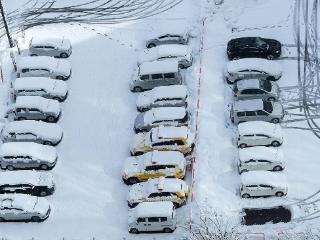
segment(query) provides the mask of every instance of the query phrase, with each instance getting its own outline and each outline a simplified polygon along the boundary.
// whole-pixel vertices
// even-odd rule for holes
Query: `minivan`
[[[176,220],[176,214],[175,209],[173,203],[168,201],[162,202],[145,202],[141,203],[135,208],[130,210],[128,220],[128,224],[129,232],[132,233],[137,234],[141,232],[160,232],[169,233],[173,232],[176,228],[177,221]]]
[[[280,123],[284,116],[284,110],[282,104],[279,102],[273,102],[267,101],[260,99],[253,99],[251,100],[243,100],[235,101],[231,107],[230,116],[231,122],[237,124],[242,122],[253,121],[263,121],[275,123]]]
[[[276,124],[260,121],[253,121],[251,122],[246,122],[238,124],[238,130],[237,147],[242,148],[256,146],[271,146],[276,147],[280,146],[283,142],[283,138],[281,126]]]
[[[177,60],[173,60],[165,60],[148,62],[142,63],[136,71],[133,78],[134,79],[130,86],[130,90],[134,92],[139,92],[152,89],[159,86],[178,85],[182,85],[182,77],[179,68],[179,64]]]

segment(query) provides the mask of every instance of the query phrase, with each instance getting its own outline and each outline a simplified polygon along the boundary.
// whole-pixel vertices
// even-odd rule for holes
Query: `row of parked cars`
[[[61,115],[60,103],[67,98],[68,90],[67,85],[63,80],[70,78],[71,72],[70,63],[64,59],[70,56],[72,52],[70,41],[63,38],[43,38],[33,37],[30,43],[27,56],[19,56],[17,63],[17,77],[11,84],[12,101],[5,116],[7,120],[2,128],[0,136],[2,141],[0,148],[0,166],[3,171],[0,175],[0,221],[26,221],[41,222],[48,218],[51,210],[49,202],[43,197],[53,194],[55,190],[55,184],[52,174],[48,171],[56,166],[58,155],[55,146],[59,144],[63,137],[63,129],[56,123]]]
[[[146,42],[147,48],[141,51],[138,60],[138,67],[134,73],[130,88],[131,92],[139,92],[136,102],[138,112],[133,129],[136,134],[130,147],[131,156],[125,160],[122,177],[125,184],[130,185],[127,201],[130,208],[128,223],[130,233],[151,232],[173,232],[176,227],[176,209],[186,204],[190,190],[188,186],[183,180],[186,174],[187,168],[186,156],[191,154],[194,146],[192,133],[189,128],[190,114],[188,110],[188,90],[184,83],[181,70],[190,67],[193,61],[190,48],[187,44],[188,40],[185,34],[167,33]]]
[[[232,89],[233,97],[234,101],[230,111],[230,118],[231,122],[238,125],[237,145],[239,149],[239,154],[237,157],[237,164],[241,180],[239,191],[242,198],[250,198],[276,196],[281,197],[286,195],[288,191],[285,174],[282,172],[285,168],[285,159],[282,151],[279,147],[283,142],[282,130],[279,124],[284,116],[284,111],[282,105],[279,101],[280,93],[280,89],[276,81],[281,78],[282,74],[281,68],[277,62],[272,60],[278,58],[281,54],[281,44],[276,40],[257,37],[244,37],[230,40],[227,49],[227,55],[230,60],[227,64],[226,71],[226,80],[228,84],[233,84]],[[260,216],[269,215],[265,213],[257,214],[258,209],[245,209],[244,214],[243,223],[251,225],[255,222],[259,224],[270,221],[270,217],[262,220]]]

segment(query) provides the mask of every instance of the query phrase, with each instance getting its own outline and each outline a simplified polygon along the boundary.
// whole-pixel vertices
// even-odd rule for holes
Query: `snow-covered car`
[[[287,182],[284,173],[273,172],[265,171],[253,171],[247,172],[241,174],[240,194],[242,198],[259,197],[274,196],[281,197],[286,195],[288,191]]]
[[[263,59],[257,58],[245,58],[247,59],[242,59],[230,61],[227,64],[225,72],[226,80],[228,84],[232,84],[237,81],[243,79],[262,79],[272,81],[278,80],[282,75],[282,70],[280,66],[277,62],[270,60]]]
[[[146,47],[149,48],[155,47],[159,45],[172,44],[178,44],[187,45],[189,40],[189,35],[188,31],[184,28],[178,28],[174,26],[166,25],[166,27],[161,27],[157,28],[149,33],[148,38],[146,42]]]
[[[66,82],[49,78],[43,77],[27,77],[23,78],[17,78],[15,81],[13,85],[13,89],[15,97],[20,96],[39,96],[60,101],[64,101],[67,97],[68,92],[68,88]]]
[[[5,194],[0,196],[0,222],[10,221],[15,222],[41,222],[45,220],[49,217],[51,209],[49,203],[47,199],[29,195],[23,194]]]
[[[252,99],[250,100],[241,100],[235,101],[232,105],[230,113],[230,118],[231,122],[237,124],[242,122],[253,121],[264,121],[268,122],[277,123],[281,122],[284,116],[284,111],[283,107],[281,103],[276,101],[268,101],[260,99]]]
[[[239,172],[241,173],[249,171],[282,171],[285,167],[285,161],[283,153],[281,149],[277,148],[268,147],[260,146],[248,148],[243,149],[239,149],[239,153],[238,166]]]
[[[235,100],[262,99],[268,101],[275,101],[279,99],[280,93],[280,89],[277,83],[266,80],[256,79],[246,79],[248,80],[243,80],[237,81],[234,85],[233,89],[234,97]]]
[[[171,201],[176,208],[180,207],[186,203],[188,196],[189,192],[189,188],[187,184],[183,180],[175,178],[166,178],[160,177],[162,178],[151,179],[146,182],[139,183],[135,184],[131,187],[129,191],[127,200],[128,202],[128,206],[132,208],[137,206],[140,202],[148,202]]]
[[[167,177],[175,177],[180,179],[184,178],[186,171],[186,161],[182,153],[175,151],[152,151],[139,156],[126,158],[125,162],[122,177],[124,182],[129,185],[135,184],[139,182],[147,181],[147,180],[152,178]]]
[[[177,223],[176,216],[176,211],[174,205],[169,200],[165,202],[144,202],[140,204],[135,208],[129,211],[128,222],[128,230],[130,233],[137,234],[141,232],[160,232],[169,233],[173,232],[176,228]]]
[[[39,56],[35,57],[22,57],[18,59],[17,64],[17,78],[24,77],[49,77],[55,79],[66,80],[70,78],[71,74],[71,65],[69,61],[65,59],[58,59],[46,56]]]
[[[149,131],[153,128],[159,126],[186,126],[188,125],[189,115],[185,107],[160,107],[158,108],[153,108],[145,112],[141,113],[138,114],[135,120],[134,126],[134,130],[136,133],[144,131]]]
[[[181,68],[187,68],[191,66],[193,60],[191,52],[191,48],[186,45],[183,45],[172,44],[168,45],[162,45],[152,48],[144,50],[139,54],[138,63],[139,65],[144,62],[159,60],[166,59],[174,59],[178,60],[180,69]]]
[[[56,165],[58,158],[57,152],[55,147],[29,142],[9,142],[7,143],[3,143],[0,147],[0,166],[3,170],[7,170],[30,169],[50,170]]]
[[[169,86],[164,86],[156,87],[152,90],[141,93],[138,95],[136,103],[138,111],[144,112],[152,108],[161,107],[183,107],[183,106],[187,107],[187,102],[188,92],[186,86],[182,85],[173,85]]]
[[[55,186],[52,174],[48,172],[40,171],[24,170],[26,171],[5,171],[0,174],[0,194],[11,193],[19,193],[32,195],[37,196],[45,196],[53,194],[54,190],[55,190]]]
[[[33,142],[40,143],[46,145],[50,145],[54,146],[60,143],[62,139],[63,135],[63,130],[58,124],[54,123],[48,123],[40,121],[30,120],[24,120],[22,121],[15,121],[9,122],[2,128],[1,133],[1,137],[4,142]]]
[[[269,146],[278,147],[283,143],[283,139],[282,130],[281,126],[276,124],[260,121],[253,121],[251,122],[246,122],[238,124],[238,130],[237,147],[242,148],[256,146]]]
[[[15,120],[41,120],[49,122],[56,122],[59,120],[61,113],[61,108],[60,104],[57,100],[49,99],[44,98],[39,96],[18,96],[14,104],[10,106],[7,112],[7,117],[11,117]]]
[[[153,89],[154,87],[174,85],[182,85],[182,77],[180,73],[179,64],[177,60],[173,59],[168,59],[166,60],[147,62],[142,63],[134,72],[132,78],[133,80],[130,85],[130,90],[134,92],[139,92]]]
[[[70,40],[67,39],[63,37],[62,38],[54,37],[43,37],[33,36],[29,44],[29,55],[32,56],[50,56],[54,57],[67,58],[71,55],[72,51],[72,46]]]
[[[160,127],[153,128],[148,132],[140,133],[136,134],[130,149],[133,156],[141,155],[141,154],[155,150],[164,151],[179,151],[186,155],[191,153],[194,147],[194,136],[186,126],[177,127],[165,126],[158,126]]]

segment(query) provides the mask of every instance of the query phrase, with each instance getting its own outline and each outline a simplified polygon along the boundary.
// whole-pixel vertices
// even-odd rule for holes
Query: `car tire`
[[[44,197],[42,196],[47,196],[49,194],[45,191],[40,191],[39,194],[39,196]]]
[[[63,58],[68,58],[70,56],[66,53],[64,52],[60,54],[60,57]]]
[[[280,191],[278,192],[276,192],[275,196],[280,197],[284,196],[284,193]]]
[[[252,197],[248,194],[244,194],[240,196],[243,198],[248,198]]]
[[[231,59],[234,60],[239,60],[240,58],[240,56],[235,56]]]
[[[276,80],[274,76],[268,76],[266,79],[266,80],[271,81],[275,81]]]
[[[241,148],[246,148],[247,146],[247,144],[243,143],[239,145],[239,148],[243,149]]]
[[[39,168],[42,170],[49,170],[49,166],[45,164],[41,164]]]
[[[5,222],[5,219],[1,217],[0,218],[0,222]]]
[[[43,144],[46,145],[50,146],[54,146],[54,144],[52,142],[48,141],[44,141]]]
[[[61,80],[63,80],[66,79],[62,76],[56,76],[56,79]]]
[[[137,151],[139,152],[135,152],[135,153],[131,155],[135,156],[139,156],[144,154],[144,152]]]
[[[281,121],[280,120],[279,118],[273,118],[271,121],[272,123],[277,124]]]
[[[175,209],[177,209],[177,208],[181,207],[181,205],[175,202],[173,204]]]
[[[139,182],[138,178],[134,177],[130,177],[132,178],[128,178],[127,181],[129,185],[133,185],[134,184],[139,183]]]
[[[274,167],[273,170],[274,171],[281,171],[284,169],[280,166],[278,165]]]
[[[266,59],[267,58],[269,60],[274,60],[275,56],[274,58],[274,55],[271,54],[267,55]]]
[[[46,121],[51,122],[51,123],[56,122],[56,118],[52,116],[48,116],[46,119]]]
[[[279,147],[281,145],[280,142],[276,141],[273,141],[271,144],[271,146],[275,147]]]
[[[135,92],[142,92],[144,90],[140,87],[134,87],[133,90]]]
[[[149,43],[147,46],[147,48],[151,48],[156,47],[156,44],[152,43]]]
[[[183,69],[187,68],[182,64],[178,64],[178,68]]]
[[[130,208],[134,208],[139,204],[137,203],[131,203],[133,204],[128,203],[128,205]]]
[[[36,54],[32,54],[29,56],[39,56]]]
[[[6,169],[10,171],[11,171],[15,170],[14,166],[10,165],[7,165]]]
[[[42,219],[38,216],[32,216],[31,219],[32,222],[40,222],[41,220]]]
[[[235,83],[231,81],[230,82],[229,78],[226,77],[226,80],[227,84],[231,85]]]
[[[134,228],[131,228],[129,231],[129,233],[136,234],[138,234],[139,233],[138,229]]]
[[[270,101],[274,101],[277,100],[273,97],[270,97],[266,100]]]
[[[240,171],[240,175],[241,174],[249,171],[246,169],[244,169]]]
[[[163,231],[165,233],[172,233],[174,231],[170,228],[164,228]]]

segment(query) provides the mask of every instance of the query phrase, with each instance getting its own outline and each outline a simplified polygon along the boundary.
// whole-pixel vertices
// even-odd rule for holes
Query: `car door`
[[[275,194],[274,192],[274,188],[272,186],[264,184],[260,184],[259,187],[260,191],[260,195],[258,196],[271,196]]]
[[[256,111],[247,111],[245,112],[246,116],[246,121],[254,121],[258,120],[257,116]]]
[[[151,88],[157,87],[159,86],[163,86],[167,85],[163,79],[163,74],[152,74],[151,76],[151,80],[149,80],[149,84]]]
[[[244,167],[250,171],[254,171],[258,169],[257,168],[256,164],[257,164],[256,160],[252,159],[249,160],[244,162]]]
[[[259,170],[263,170],[268,171],[273,169],[273,165],[271,161],[265,160],[258,160],[259,168]]]
[[[16,136],[15,141],[22,142],[20,141],[25,142],[38,142],[37,140],[37,136],[32,133],[28,133],[28,132],[26,133],[19,133],[14,136]]]
[[[256,142],[254,134],[247,134],[243,136],[243,141],[241,141],[249,146],[254,146]]]
[[[246,192],[251,196],[257,196],[258,192],[259,192],[258,187],[258,185],[247,185],[246,188]]]
[[[37,108],[29,108],[28,111],[28,117],[31,119],[38,120],[42,120],[46,118],[46,116]]]
[[[137,227],[138,231],[145,232],[143,231],[147,231],[148,223],[147,224],[147,219],[145,218],[138,218],[136,222],[137,223]]]
[[[44,46],[43,50],[44,48],[44,54],[47,56],[56,56],[56,49],[52,46]]]
[[[263,134],[257,134],[255,135],[256,145],[262,145],[260,146],[268,145],[268,136],[267,136]]]
[[[44,69],[36,68],[34,69],[30,69],[29,74],[30,77],[50,77],[50,71],[48,69]]]
[[[26,118],[27,118],[27,109],[25,108],[16,108],[15,113],[16,118],[21,118],[19,117]]]
[[[147,218],[147,231],[162,231],[163,229],[161,228],[160,221],[159,217],[151,217]]]
[[[8,206],[4,206],[0,208],[1,215],[0,216],[1,217],[5,219],[6,220],[15,220],[16,218],[15,214],[14,214],[12,209]]]
[[[181,84],[181,82],[179,78],[174,74],[176,73],[164,73],[164,79],[165,85],[172,85],[177,84],[177,85]]]

